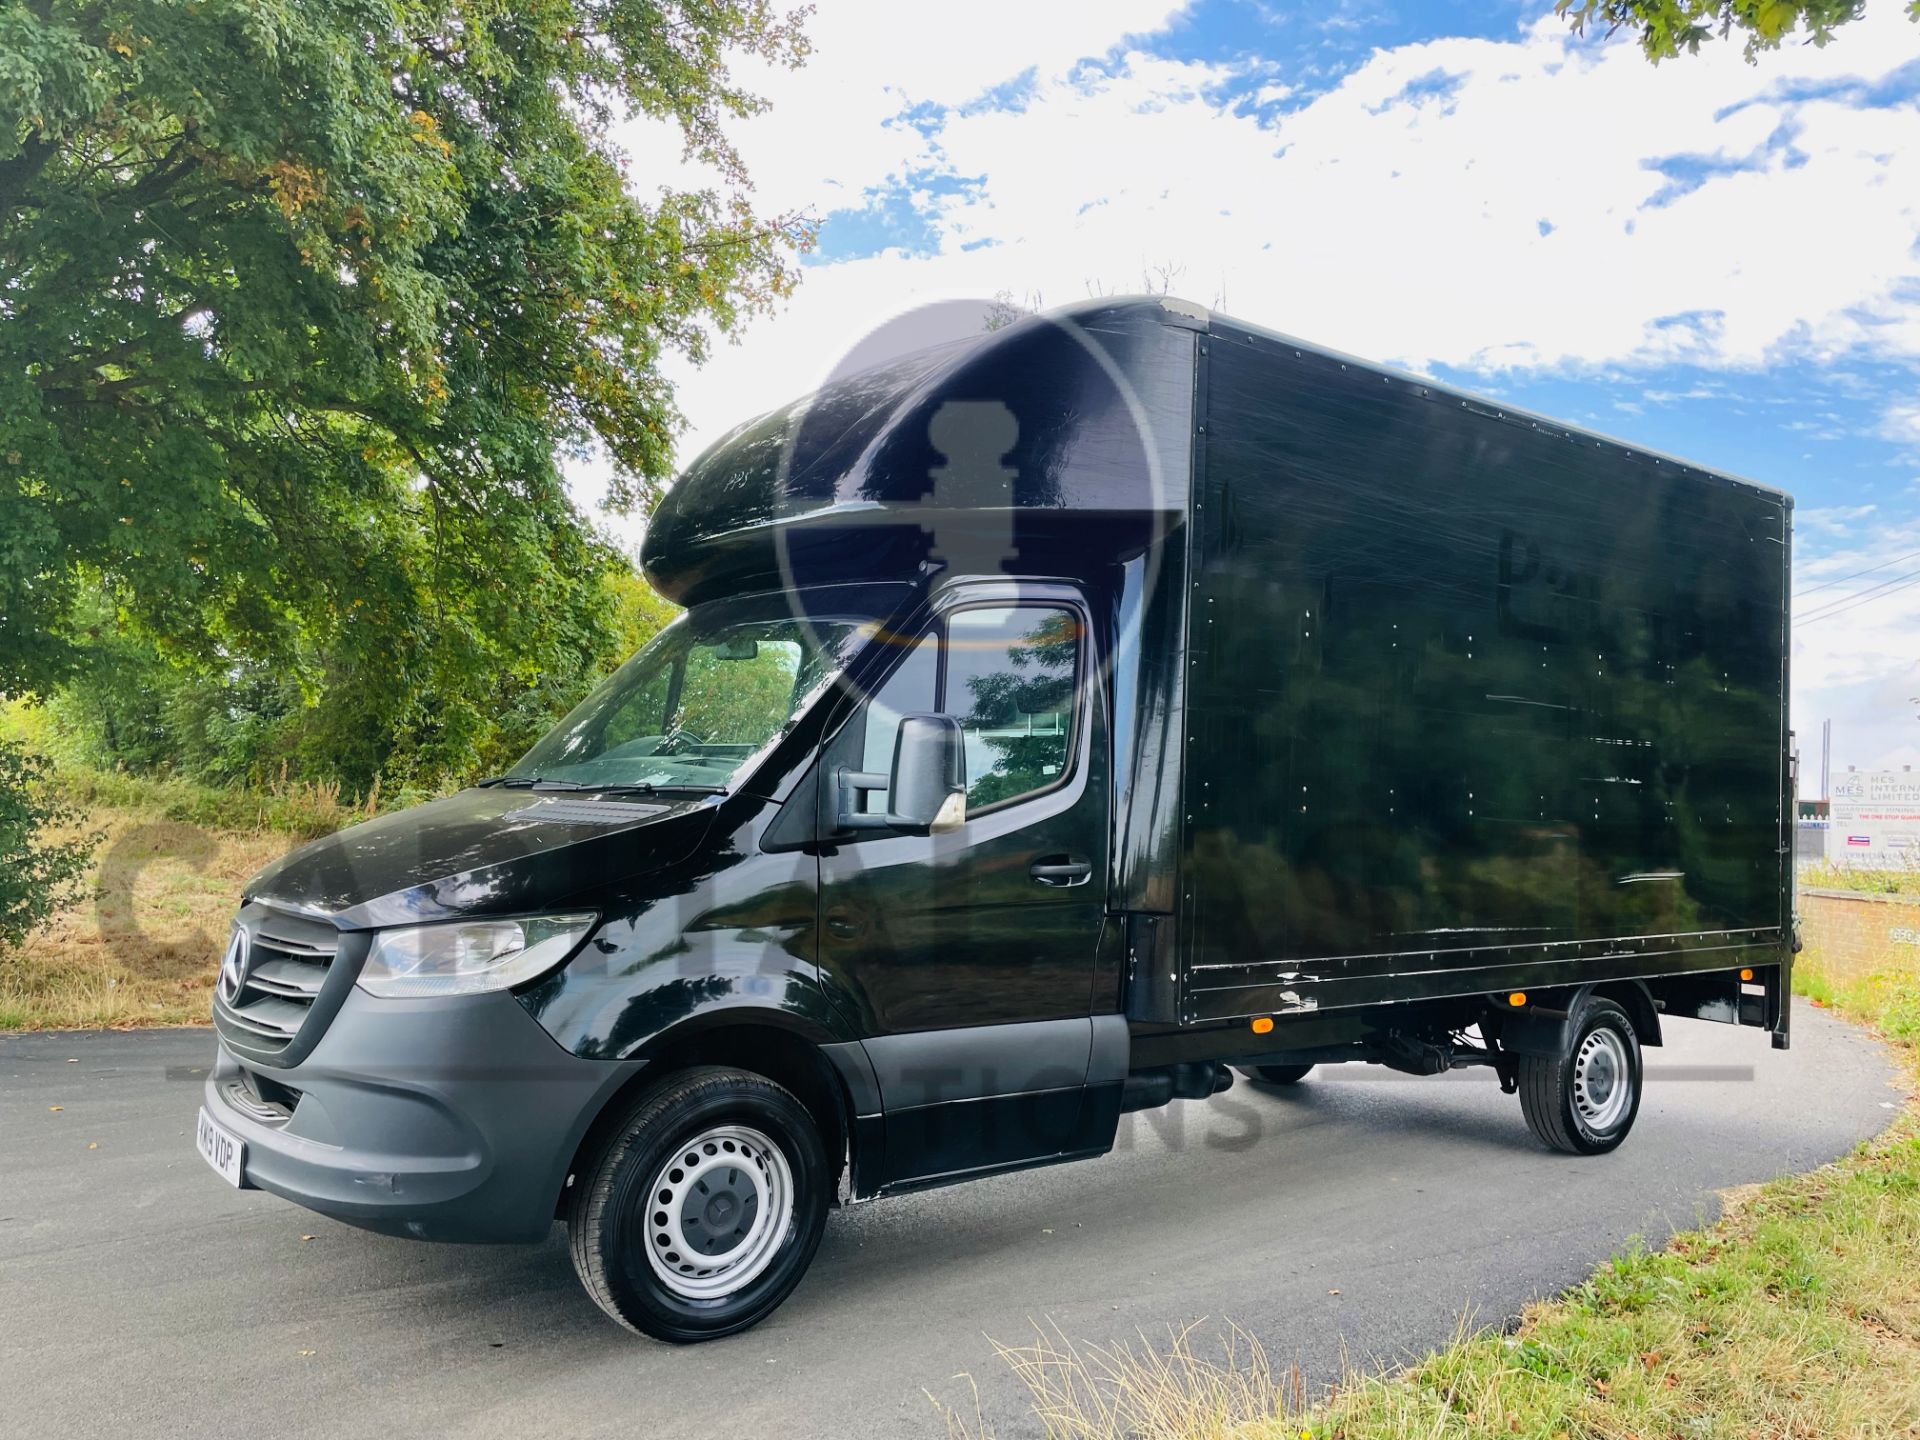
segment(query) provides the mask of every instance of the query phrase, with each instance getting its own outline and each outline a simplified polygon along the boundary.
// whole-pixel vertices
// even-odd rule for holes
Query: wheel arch
[[[1569,1048],[1576,1019],[1590,996],[1610,1000],[1626,1012],[1641,1048],[1662,1046],[1659,1008],[1643,980],[1631,979],[1533,992],[1529,1009],[1512,1014],[1496,1009],[1502,1047],[1515,1053],[1552,1056],[1564,1053]]]
[[[1625,1010],[1634,1028],[1639,1045],[1643,1048],[1663,1046],[1659,1009],[1645,983],[1640,980],[1623,980],[1596,985],[1590,988],[1591,994],[1611,1000]]]
[[[856,1142],[854,1096],[824,1047],[838,1038],[777,1009],[748,1010],[743,1007],[695,1017],[649,1041],[635,1058],[643,1060],[641,1067],[606,1097],[581,1136],[561,1180],[555,1203],[555,1215],[564,1214],[568,1191],[640,1097],[669,1076],[699,1066],[722,1066],[761,1075],[793,1093],[817,1124],[836,1180]]]

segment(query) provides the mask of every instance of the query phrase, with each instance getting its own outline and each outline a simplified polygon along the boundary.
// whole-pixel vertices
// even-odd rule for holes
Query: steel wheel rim
[[[1608,1132],[1620,1123],[1631,1101],[1632,1081],[1626,1042],[1611,1026],[1601,1025],[1592,1030],[1582,1041],[1575,1058],[1573,1088],[1575,1106],[1584,1121],[1595,1131]]]
[[[794,1212],[794,1187],[790,1166],[781,1148],[761,1131],[729,1124],[708,1129],[682,1143],[657,1173],[646,1197],[644,1246],[652,1272],[671,1293],[689,1300],[714,1300],[739,1291],[765,1272],[783,1243]]]

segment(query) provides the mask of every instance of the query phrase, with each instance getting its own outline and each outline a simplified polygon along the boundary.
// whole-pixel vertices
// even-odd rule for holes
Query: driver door
[[[858,1003],[887,1113],[887,1169],[893,1182],[1035,1161],[1073,1149],[1090,1054],[1092,986],[1105,909],[1108,817],[1106,721],[1084,604],[1071,591],[999,584],[959,588],[944,604],[829,747],[823,782],[833,793],[839,768],[887,772],[901,715],[930,712],[954,716],[965,731],[967,819],[956,831],[928,836],[856,830],[830,837],[820,855],[820,957],[837,990]],[[864,808],[883,812],[888,796],[874,791]]]

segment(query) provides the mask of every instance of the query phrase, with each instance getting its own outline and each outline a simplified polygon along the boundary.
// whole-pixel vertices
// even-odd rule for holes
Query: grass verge
[[[1219,1355],[1203,1354],[1190,1331],[1161,1346],[1077,1347],[1058,1334],[1000,1352],[1027,1386],[1045,1434],[1082,1440],[1404,1440],[1512,1435],[1547,1440],[1730,1440],[1920,1435],[1920,1117],[1910,1086],[1920,1075],[1920,974],[1882,975],[1851,986],[1834,986],[1812,955],[1797,968],[1810,999],[1878,1030],[1901,1057],[1910,1102],[1887,1131],[1830,1166],[1735,1193],[1718,1224],[1674,1236],[1662,1250],[1622,1253],[1567,1295],[1528,1309],[1514,1333],[1469,1333],[1398,1375],[1351,1375],[1330,1397],[1305,1405],[1299,1376],[1275,1371],[1252,1337],[1232,1327]],[[955,1434],[985,1433],[948,1412]]]
[[[1798,878],[1799,887],[1846,891],[1870,894],[1920,897],[1920,864],[1895,869],[1862,867],[1819,862],[1800,867]]]
[[[15,950],[0,950],[0,1030],[204,1023],[208,1018],[212,985],[231,917],[244,883],[257,870],[306,839],[331,832],[365,813],[340,803],[337,789],[287,784],[263,790],[219,789],[172,779],[154,779],[64,767],[55,772],[57,788],[85,817],[72,831],[52,831],[51,840],[91,831],[105,833],[81,899]]]

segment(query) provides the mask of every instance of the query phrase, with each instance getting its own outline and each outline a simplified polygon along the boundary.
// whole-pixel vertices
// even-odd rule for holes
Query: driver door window
[[[911,648],[867,704],[862,723],[864,731],[858,763],[861,770],[882,775],[890,774],[894,747],[901,717],[907,714],[933,712],[938,698],[939,658],[938,648],[933,635],[923,635],[911,643]],[[870,813],[885,813],[889,806],[890,794],[885,789],[866,792],[865,809]]]
[[[968,814],[1007,805],[1057,787],[1071,772],[1080,657],[1080,623],[1074,611],[1055,605],[970,606],[945,617],[943,644],[932,635],[922,637],[869,701],[863,723],[860,768],[883,775],[889,771],[901,715],[933,711],[957,718],[965,733]],[[885,811],[888,796],[871,791],[867,811]]]
[[[942,711],[960,720],[965,734],[968,813],[972,814],[1052,789],[1067,777],[1071,749],[1079,648],[1079,625],[1073,612],[1059,607],[999,606],[958,610],[949,620],[941,699]]]

